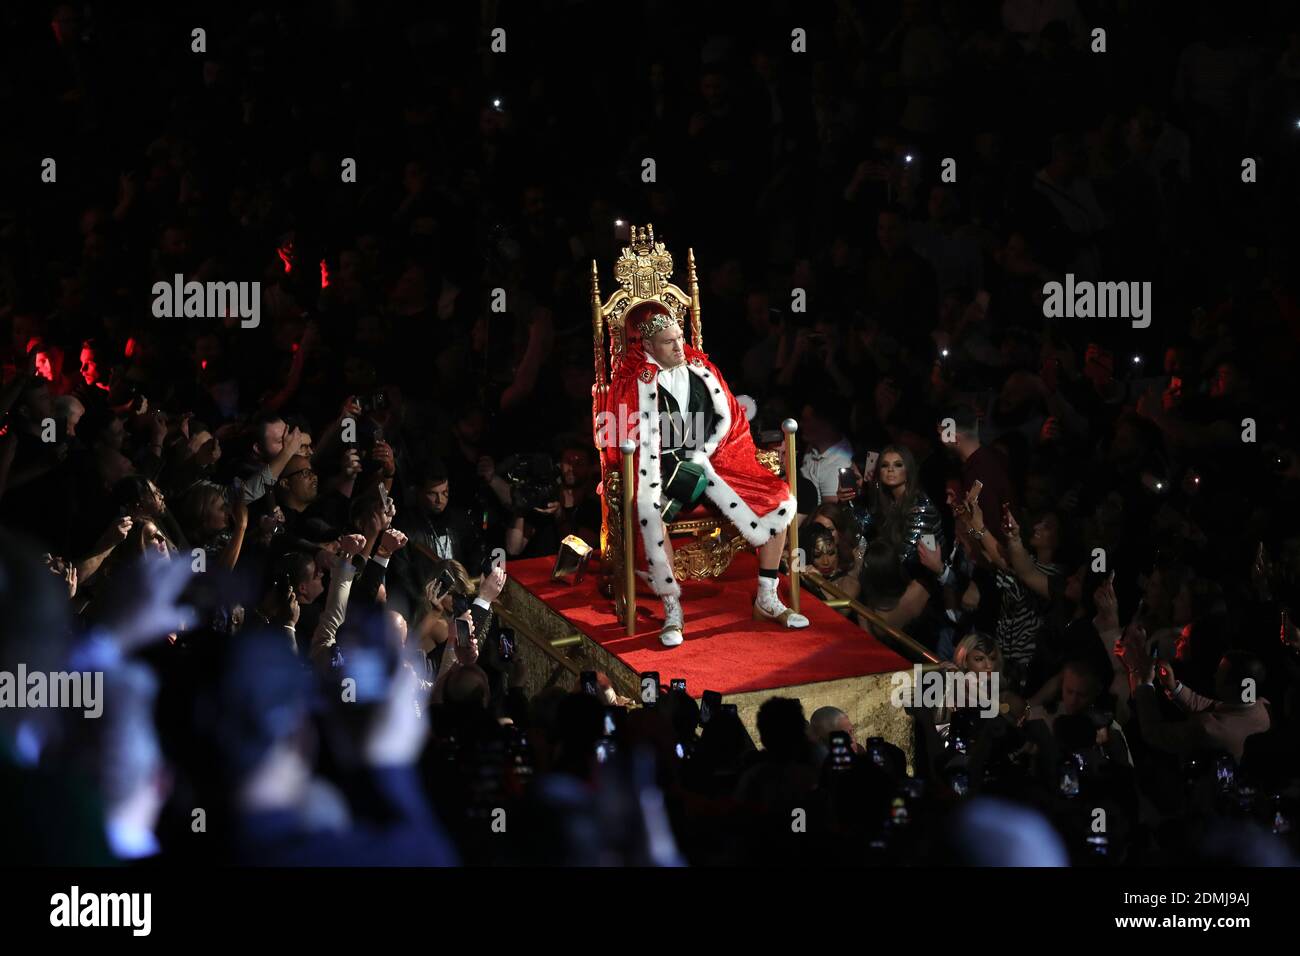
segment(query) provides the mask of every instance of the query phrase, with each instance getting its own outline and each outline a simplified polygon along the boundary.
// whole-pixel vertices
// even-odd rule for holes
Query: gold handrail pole
[[[593,437],[596,437],[595,415],[603,410],[603,401],[607,388],[604,352],[604,327],[598,280],[598,265],[593,259],[591,275],[591,304],[594,358],[593,413]],[[605,449],[600,448],[597,441],[597,449],[603,457]]]
[[[635,618],[636,606],[634,569],[635,565],[635,542],[633,536],[633,508],[634,496],[633,473],[633,455],[636,445],[629,439],[625,439],[620,446],[622,457],[622,518],[623,522],[624,606],[626,636],[635,636]]]
[[[606,459],[606,448],[601,446],[600,414],[603,410],[607,391],[604,356],[604,335],[603,320],[598,279],[598,265],[593,259],[591,273],[591,305],[594,355],[594,381],[592,390],[593,404],[593,439],[603,470]],[[608,503],[602,499],[602,522],[600,546],[603,560],[606,553],[608,533]]]
[[[693,321],[692,338],[692,345],[697,350],[702,350],[702,327],[701,306],[696,266],[693,252],[693,248],[688,248],[688,290],[691,302],[691,309]]]
[[[901,649],[915,661],[931,664],[939,664],[941,659],[905,632],[885,622],[878,612],[868,608],[859,600],[850,598],[835,586],[826,581],[814,567],[806,571],[806,580],[822,590],[831,599],[825,602],[830,607],[847,607],[854,611],[860,619],[867,620],[871,625],[871,634],[897,651]]]
[[[559,652],[551,642],[533,634],[528,628],[523,617],[498,603],[493,605],[493,611],[506,625],[514,628],[518,633],[522,635],[556,665],[576,676],[580,674],[580,669]]]
[[[790,556],[790,575],[791,609],[798,614],[800,605],[800,563],[798,540],[798,517],[796,508],[796,514],[792,515],[787,536]],[[791,496],[795,498],[797,479],[795,434],[798,430],[798,423],[791,417],[783,422],[782,428],[785,435],[787,479]]]

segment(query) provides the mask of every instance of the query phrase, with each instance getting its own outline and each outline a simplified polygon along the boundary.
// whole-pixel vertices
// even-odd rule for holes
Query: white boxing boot
[[[680,598],[672,595],[664,595],[662,599],[664,608],[665,623],[660,635],[661,642],[664,646],[673,647],[680,645],[684,641],[683,624],[683,613]]]
[[[804,616],[795,612],[783,604],[778,595],[776,578],[769,578],[760,576],[758,590],[753,609],[753,620],[775,620],[790,628],[803,628],[809,626],[809,620]]]

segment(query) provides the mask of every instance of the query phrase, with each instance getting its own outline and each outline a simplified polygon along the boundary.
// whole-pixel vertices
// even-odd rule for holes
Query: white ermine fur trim
[[[638,379],[639,404],[636,511],[649,568],[649,579],[655,595],[680,596],[681,590],[668,560],[663,538],[663,524],[658,507],[663,493],[656,377],[647,383]],[[705,381],[717,416],[714,429],[701,448],[690,452],[690,460],[702,467],[708,481],[705,494],[734,525],[749,544],[759,547],[788,526],[797,509],[796,498],[788,497],[766,515],[757,515],[716,472],[710,459],[720,440],[731,432],[730,408],[714,375],[705,368],[688,363],[689,372]]]

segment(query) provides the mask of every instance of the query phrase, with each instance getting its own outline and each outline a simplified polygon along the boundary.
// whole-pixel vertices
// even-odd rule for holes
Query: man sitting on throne
[[[639,527],[647,568],[643,575],[664,604],[664,625],[659,638],[666,647],[678,646],[684,641],[684,617],[667,524],[706,497],[757,550],[760,571],[752,618],[775,621],[794,629],[808,626],[808,619],[785,606],[778,595],[778,569],[789,523],[796,514],[796,501],[785,482],[758,462],[745,412],[708,356],[687,344],[680,324],[660,302],[640,302],[625,316],[626,349],[607,393],[609,421],[636,423],[629,436],[634,440],[635,525]],[[620,453],[616,442],[604,442],[609,464],[617,466]]]

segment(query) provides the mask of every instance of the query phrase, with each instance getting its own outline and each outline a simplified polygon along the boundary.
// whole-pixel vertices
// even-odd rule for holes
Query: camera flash
[[[500,98],[494,98],[492,102],[493,107],[499,109],[501,106],[501,102]]]
[[[624,225],[624,221],[621,219],[617,219],[613,222],[616,227],[620,227]]]
[[[1155,487],[1157,491],[1163,490],[1163,482],[1157,481]]]
[[[945,358],[949,356],[949,349],[945,348],[941,350],[941,356]]]
[[[912,154],[906,154],[904,158],[905,163],[910,164],[913,160]]]
[[[1135,364],[1142,364],[1142,357],[1136,354],[1132,356],[1132,362]]]

